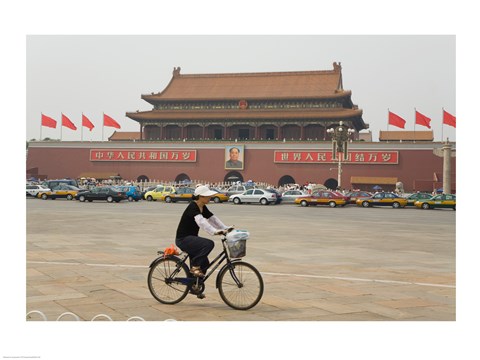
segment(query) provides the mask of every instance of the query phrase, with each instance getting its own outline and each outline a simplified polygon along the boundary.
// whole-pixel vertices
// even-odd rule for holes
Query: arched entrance
[[[338,181],[336,179],[330,178],[326,180],[324,184],[327,188],[328,189],[334,190],[337,189],[338,183]]]
[[[282,186],[288,184],[295,184],[295,182],[294,178],[288,175],[285,175],[281,177],[278,183],[278,186]]]
[[[227,173],[224,178],[224,182],[239,182],[237,181],[244,182],[243,177],[239,172],[235,171],[231,171]]]
[[[149,182],[149,180],[148,176],[144,175],[139,175],[141,176],[137,177],[137,182]]]
[[[189,176],[183,173],[176,176],[175,181],[177,183],[190,183],[191,181]]]

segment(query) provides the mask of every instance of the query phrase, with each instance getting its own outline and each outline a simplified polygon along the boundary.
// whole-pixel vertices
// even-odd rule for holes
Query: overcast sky
[[[442,140],[442,108],[456,116],[455,35],[420,36],[416,35],[326,36],[316,35],[228,36],[224,35],[204,36],[44,36],[27,36],[27,114],[26,139],[39,139],[41,113],[54,118],[58,123],[56,129],[42,127],[42,138],[47,137],[65,140],[82,140],[81,114],[85,114],[96,126],[91,132],[83,127],[83,140],[102,140],[102,116],[105,112],[121,125],[121,131],[139,131],[138,123],[126,117],[125,112],[151,110],[152,106],[141,99],[141,95],[164,90],[171,79],[173,68],[179,66],[182,74],[333,70],[333,62],[341,62],[344,88],[352,91],[352,101],[362,109],[364,121],[370,125],[374,141],[378,140],[380,130],[402,130],[388,124],[388,109],[406,120],[405,130],[423,131],[429,128],[415,124],[415,109],[430,118],[436,142]],[[60,126],[62,112],[78,127],[77,132]],[[455,128],[443,125],[443,138],[456,139]],[[103,130],[103,139],[107,140],[115,129],[106,126]]]

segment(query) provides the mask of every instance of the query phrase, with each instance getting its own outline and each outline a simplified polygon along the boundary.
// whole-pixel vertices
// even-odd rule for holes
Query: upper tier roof
[[[333,70],[316,71],[246,73],[204,74],[180,74],[180,67],[174,68],[172,80],[162,92],[149,95],[142,95],[142,99],[152,104],[164,101],[212,100],[271,99],[326,98],[350,97],[351,91],[343,91],[341,65],[333,62]]]

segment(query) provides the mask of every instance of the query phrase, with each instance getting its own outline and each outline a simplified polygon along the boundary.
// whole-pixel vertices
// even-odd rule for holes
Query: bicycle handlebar
[[[234,230],[234,225],[231,226],[223,230],[217,232],[217,235],[222,235],[226,236],[225,235],[233,230]]]

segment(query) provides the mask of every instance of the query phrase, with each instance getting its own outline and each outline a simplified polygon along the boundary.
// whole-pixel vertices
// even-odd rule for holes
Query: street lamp
[[[348,141],[350,137],[356,130],[346,127],[341,120],[339,124],[334,128],[327,129],[327,133],[331,134],[332,142],[332,160],[338,160],[338,188],[341,188],[342,160],[342,156],[345,162],[348,158]]]

